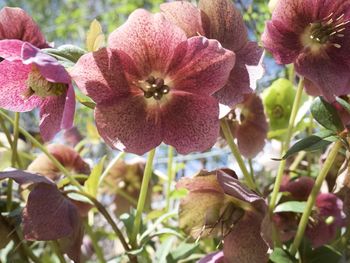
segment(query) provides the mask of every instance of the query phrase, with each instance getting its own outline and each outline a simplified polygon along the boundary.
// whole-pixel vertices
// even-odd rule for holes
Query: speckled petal
[[[129,90],[129,85],[126,79],[125,72],[123,71],[134,71],[131,69],[136,67],[127,55],[122,56],[122,53],[114,50],[104,48],[93,53],[89,53],[81,57],[70,72],[70,74],[77,85],[82,92],[92,98],[95,102],[100,103],[106,100],[108,100],[114,97],[119,97],[128,94]],[[138,74],[134,72],[133,74]]]
[[[187,37],[191,37],[201,35],[205,35],[204,28],[203,30],[202,20],[201,16],[204,15],[199,9],[189,2],[185,1],[173,1],[175,2],[165,3],[160,5],[160,10],[164,13],[165,17],[178,26],[184,30],[187,36]]]
[[[96,124],[99,132],[102,137],[109,146],[128,152],[141,155],[149,151],[157,146],[162,142],[161,121],[158,115],[159,110],[157,106],[147,106],[144,96],[135,96],[129,95],[129,96],[101,104],[97,104],[95,111]]]
[[[263,69],[261,61],[262,54],[263,52],[256,42],[247,42],[245,46],[236,53],[236,63],[233,69],[230,74],[227,84],[223,88],[216,92],[214,96],[218,99],[220,103],[233,107],[244,100],[246,94],[252,93],[256,86],[256,81],[261,78],[264,70]]]
[[[222,88],[225,84],[234,65],[235,61],[235,53],[223,48],[219,42],[215,40],[209,40],[204,37],[192,37],[187,41],[183,42],[176,50],[168,69],[167,76],[171,81],[167,84],[172,88],[202,95],[210,95]]]
[[[0,40],[0,57],[9,61],[11,61],[22,60],[21,55],[22,47],[24,43],[23,41],[17,40]]]
[[[11,62],[6,60],[0,63],[0,75],[2,76],[0,79],[0,107],[8,110],[22,112],[29,111],[40,105],[42,99],[36,96],[32,96],[25,101],[22,95],[27,89],[26,82],[28,75],[31,70],[31,66],[22,64],[22,62],[18,61]]]
[[[170,62],[175,50],[179,44],[187,39],[185,32],[165,18],[162,14],[152,14],[142,9],[138,9],[131,14],[126,22],[109,36],[108,45],[111,48],[120,49],[129,55],[138,67],[141,76],[146,77],[152,72],[157,72],[162,73]]]
[[[178,153],[185,154],[196,151],[203,151],[207,150],[213,146],[219,134],[219,106],[217,101],[213,97],[194,95],[189,93],[177,92],[172,94],[172,99],[162,108],[162,126],[164,130],[164,142],[175,147]]]
[[[0,12],[0,39],[17,39],[28,42],[39,48],[44,48],[49,47],[39,27],[27,13],[23,10],[19,8],[4,7]]]
[[[59,96],[53,96],[45,98],[40,106],[40,132],[42,137],[44,141],[48,141],[52,140],[55,135],[63,128],[69,128],[72,126],[73,122],[74,111],[75,101],[72,100],[72,94],[66,103],[67,94],[65,93]],[[72,91],[72,86],[69,90],[70,94]],[[64,118],[64,123],[62,122]]]

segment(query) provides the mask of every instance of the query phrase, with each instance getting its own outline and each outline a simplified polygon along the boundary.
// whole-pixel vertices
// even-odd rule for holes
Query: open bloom
[[[81,57],[71,72],[72,77],[82,91],[89,96],[96,102],[95,117],[98,130],[103,139],[112,147],[138,154],[142,154],[159,145],[162,141],[175,147],[179,153],[186,154],[193,151],[204,151],[214,144],[219,132],[219,105],[216,99],[211,95],[223,87],[234,64],[235,56],[231,51],[225,49],[215,40],[209,40],[203,37],[195,37],[188,39],[182,30],[167,20],[160,14],[153,15],[142,9],[133,12],[126,23],[112,33],[109,38],[108,47]]]
[[[262,50],[256,42],[249,41],[247,31],[241,13],[236,9],[231,0],[199,0],[198,8],[186,1],[177,1],[161,4],[161,9],[167,18],[182,28],[186,33],[189,38],[198,35],[203,35],[209,38],[218,40],[223,46],[223,47],[232,51],[236,54],[236,63],[224,88],[215,93],[215,97],[219,99],[220,103],[230,106],[236,105],[244,100],[244,95],[252,92],[256,85],[256,80],[262,76],[263,70],[261,66],[260,60],[262,56]]]
[[[350,40],[350,0],[286,0],[284,1],[279,1],[273,13],[272,18],[266,25],[266,29],[262,37],[265,48],[272,53],[277,63],[282,64],[294,63],[297,72],[306,78],[306,87],[308,92],[313,95],[323,95],[327,101],[333,102],[335,96],[344,95],[350,93],[350,69],[349,65],[350,59],[350,52],[349,48]]]
[[[8,110],[20,112],[30,111],[38,106],[40,109],[40,132],[45,141],[52,139],[56,133],[62,129],[66,129],[72,127],[75,106],[74,91],[71,85],[71,78],[63,67],[55,59],[39,50],[48,46],[38,27],[34,22],[23,10],[16,8],[3,8],[0,13],[0,57],[3,59],[0,63],[0,107]]]

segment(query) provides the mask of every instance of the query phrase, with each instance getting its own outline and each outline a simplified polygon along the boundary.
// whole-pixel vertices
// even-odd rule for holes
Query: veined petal
[[[8,110],[22,112],[29,111],[40,105],[42,99],[36,96],[32,96],[28,99],[24,99],[23,95],[27,89],[26,81],[31,70],[31,65],[25,65],[19,61],[15,61],[11,62],[6,60],[0,63],[0,75],[2,76],[0,79],[0,107]]]
[[[161,10],[165,16],[165,17],[185,31],[187,37],[191,37],[201,35],[205,35],[202,23],[202,15],[205,15],[199,9],[189,2],[185,1],[173,1],[175,2],[165,3],[160,5]]]
[[[24,42],[19,40],[0,40],[0,57],[1,57],[9,61],[21,60],[21,52]]]
[[[4,7],[0,12],[0,39],[17,39],[28,42],[39,48],[44,48],[49,47],[39,27],[29,15],[23,10],[19,8]]]
[[[122,52],[105,48],[103,48],[95,52],[86,54],[80,58],[70,73],[73,79],[81,91],[90,97],[96,102],[99,103],[116,97],[125,96],[129,91],[129,85],[126,78],[125,72],[133,72],[133,75],[137,74],[134,69],[135,67],[130,58],[126,55],[122,56]]]
[[[159,145],[162,141],[161,120],[158,115],[158,110],[157,106],[148,106],[143,95],[134,96],[130,95],[125,97],[114,100],[97,105],[95,109],[95,115],[96,123],[99,133],[108,145],[114,148],[128,152],[141,155],[149,151]]]
[[[201,10],[205,13],[210,24],[208,29],[206,27],[206,36],[213,39],[217,39],[224,47],[233,51],[237,51],[241,49],[246,43],[248,41],[247,30],[244,24],[243,18],[238,9],[233,5],[232,1],[228,0],[200,0],[198,5]]]
[[[178,46],[170,64],[168,69],[167,76],[170,80],[168,85],[174,89],[204,95],[210,95],[222,88],[225,84],[234,65],[235,61],[235,54],[229,50],[223,48],[219,42],[215,40],[209,40],[204,37],[193,37]]]
[[[174,92],[171,99],[162,109],[162,124],[165,143],[174,146],[177,151],[181,154],[187,154],[196,151],[203,151],[208,149],[213,146],[219,134],[219,106],[217,101],[213,98],[209,96],[201,96],[197,94],[193,94],[182,92]]]
[[[165,18],[162,14],[159,13],[154,15],[143,9],[138,9],[131,14],[128,19],[127,22],[110,34],[108,42],[108,46],[113,49],[119,49],[126,53],[130,56],[137,66],[142,77],[148,77],[149,74],[153,72],[161,74],[163,73],[174,54],[175,50],[180,43],[186,40],[186,36],[185,32]]]

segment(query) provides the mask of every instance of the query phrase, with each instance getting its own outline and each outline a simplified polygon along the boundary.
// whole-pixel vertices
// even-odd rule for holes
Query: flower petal
[[[40,105],[42,99],[36,96],[32,96],[28,99],[23,99],[23,94],[27,89],[26,81],[31,70],[31,66],[22,64],[23,63],[19,61],[15,61],[11,62],[6,60],[0,63],[0,75],[2,76],[0,79],[0,107],[8,110],[22,112],[29,111]]]
[[[19,40],[0,40],[0,57],[2,58],[10,61],[21,60],[21,52],[24,42]]]
[[[158,146],[162,142],[161,121],[158,115],[158,107],[152,108],[148,108],[145,99],[143,96],[129,96],[105,103],[96,105],[95,114],[96,123],[99,133],[108,145],[117,149],[141,155]]]
[[[236,63],[233,69],[230,74],[227,84],[223,88],[216,92],[214,96],[218,99],[220,103],[231,106],[232,107],[244,100],[245,94],[251,93],[255,90],[256,86],[256,81],[262,77],[263,71],[261,61],[263,50],[254,42],[247,42],[245,46],[236,53]]]
[[[196,151],[203,151],[208,149],[213,146],[219,134],[219,106],[217,101],[213,97],[196,95],[182,92],[173,92],[172,97],[166,105],[162,109],[162,124],[165,143],[174,146],[177,151],[181,154],[187,154]]]
[[[111,49],[103,48],[95,52],[86,54],[80,58],[74,67],[70,72],[70,74],[77,85],[82,92],[92,98],[95,102],[99,103],[110,99],[128,94],[129,86],[124,72],[129,68],[133,68],[135,67],[131,61],[124,55],[122,59],[122,53]]]
[[[21,55],[22,54],[23,63],[27,65],[31,64],[35,64],[38,68],[42,76],[46,78],[48,81],[56,83],[70,83],[71,79],[68,73],[65,69],[56,59],[49,55],[42,52],[37,48],[29,43],[25,42],[22,47]]]
[[[17,39],[28,42],[39,48],[44,48],[49,47],[39,27],[29,15],[23,10],[19,8],[4,7],[0,12],[0,39]]]
[[[203,258],[198,261],[198,263],[224,263],[224,256],[223,251],[218,251],[220,252],[216,252],[209,254]]]
[[[199,7],[207,16],[210,23],[210,27],[206,31],[206,36],[213,39],[217,39],[224,47],[233,51],[237,51],[241,49],[246,43],[248,41],[247,30],[244,23],[243,18],[238,9],[233,5],[232,1],[228,0],[199,0]]]
[[[204,95],[210,95],[224,86],[235,63],[235,54],[232,52],[223,48],[219,42],[215,40],[209,40],[204,37],[193,37],[178,46],[168,69],[167,76],[170,80],[169,86],[177,90],[182,90],[188,92]]]
[[[335,96],[346,95],[350,93],[350,69],[345,62],[341,61],[336,61],[326,57],[318,56],[313,56],[310,54],[301,54],[298,58],[295,64],[295,68],[298,73],[303,76],[310,80],[321,91],[322,95],[327,101],[332,102],[335,100]]]
[[[201,10],[199,9],[189,2],[185,1],[174,1],[176,2],[165,3],[160,5],[160,10],[164,13],[165,17],[185,31],[187,37],[191,37],[199,35],[205,35],[202,23],[202,17]]]
[[[26,240],[41,240],[45,241],[50,240],[56,240],[62,238],[71,234],[77,226],[79,219],[78,212],[74,204],[71,203],[67,198],[62,195],[55,185],[51,185],[44,183],[38,183],[35,187],[29,194],[27,204],[23,212],[23,232]]]
[[[148,77],[149,74],[153,72],[158,72],[162,73],[170,62],[175,50],[180,43],[186,40],[186,36],[185,32],[165,18],[162,14],[152,14],[142,9],[138,9],[131,14],[128,19],[128,21],[109,35],[108,46],[111,48],[119,49],[126,53],[130,56],[137,66],[142,77]]]
[[[53,96],[45,98],[40,106],[40,132],[42,137],[44,141],[49,141],[63,128],[70,128],[73,124],[74,109],[71,105],[76,103],[70,99],[68,104],[66,106],[66,102],[67,92],[59,96]],[[63,118],[66,121],[63,124]],[[73,88],[70,86],[69,90]]]
[[[33,184],[42,183],[50,184],[54,185],[54,182],[45,177],[38,175],[39,174],[30,173],[20,170],[16,170],[12,171],[0,172],[0,180],[7,179],[9,178],[14,180],[16,182],[21,185],[29,185]]]

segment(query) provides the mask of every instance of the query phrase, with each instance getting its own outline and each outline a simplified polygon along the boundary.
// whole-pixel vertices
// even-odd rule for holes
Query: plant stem
[[[20,169],[23,168],[21,161],[19,158],[18,154],[17,145],[18,147],[19,130],[19,126],[20,114],[21,113],[17,112],[15,114],[14,124],[14,128],[12,146],[12,157],[11,161],[13,167],[17,161],[18,166]]]
[[[100,178],[100,184],[101,184],[106,176],[107,176],[110,171],[120,159],[124,158],[125,154],[125,152],[122,152],[120,153],[111,161],[103,172]]]
[[[59,244],[57,240],[54,240],[50,242],[51,245],[55,253],[58,258],[60,263],[66,263],[66,261],[64,257]]]
[[[84,221],[84,227],[91,240],[92,244],[93,247],[96,254],[97,258],[98,259],[100,263],[106,263],[106,260],[104,259],[103,252],[99,245],[98,244],[98,240],[97,242],[96,236],[88,222],[85,219]]]
[[[49,153],[47,149],[29,133],[25,130],[20,127],[17,128],[19,128],[19,132],[23,134],[31,143],[42,151],[53,163],[68,179],[69,177],[70,182],[75,186],[81,191],[83,191],[82,187],[79,183],[59,161],[50,153]],[[0,109],[0,115],[12,124],[14,124],[14,121],[6,114],[2,111]]]
[[[220,123],[221,123],[221,128],[224,134],[224,136],[230,148],[232,153],[236,160],[242,172],[246,182],[249,188],[256,190],[257,188],[251,175],[248,171],[243,160],[238,148],[234,141],[234,139],[230,130],[227,120],[223,119],[222,119]]]
[[[135,218],[133,231],[130,240],[130,242],[133,248],[137,248],[137,236],[140,230],[142,214],[145,204],[150,180],[152,175],[152,171],[153,161],[155,154],[155,149],[152,149],[149,153],[144,172],[142,182],[140,193],[137,206]]]
[[[306,229],[309,218],[316,200],[316,198],[326,177],[334,162],[336,158],[338,153],[342,146],[342,143],[339,139],[334,145],[327,158],[316,180],[312,190],[310,194],[303,214],[299,223],[296,235],[290,249],[290,254],[295,255],[297,251],[304,236],[305,229]]]
[[[304,78],[301,78],[299,82],[299,83],[296,95],[293,105],[290,117],[287,133],[286,138],[283,145],[282,146],[282,155],[286,152],[289,147],[290,142],[293,134],[296,117],[300,106],[303,91],[304,83]],[[278,171],[275,182],[274,187],[269,205],[269,210],[270,216],[272,216],[274,208],[276,204],[277,197],[280,189],[280,187],[286,164],[286,160],[281,160],[279,166]]]
[[[171,186],[172,185],[173,177],[173,167],[174,151],[173,147],[169,145],[168,148],[168,159],[167,170],[168,180],[166,196],[166,210],[168,213],[170,206]]]

